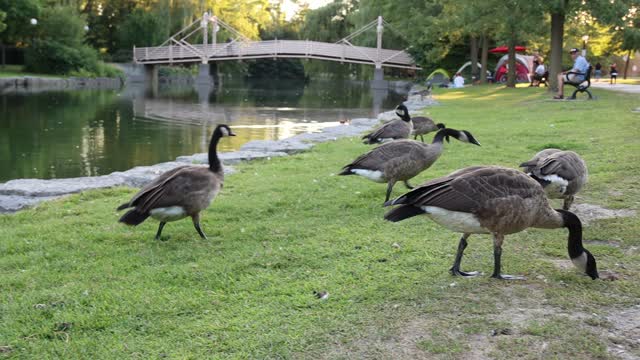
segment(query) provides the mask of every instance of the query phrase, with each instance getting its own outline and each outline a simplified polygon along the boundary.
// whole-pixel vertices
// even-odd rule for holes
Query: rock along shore
[[[92,78],[52,78],[40,77],[25,76],[19,77],[0,78],[0,93],[34,93],[47,91],[68,90],[95,89],[120,89],[123,85],[123,81],[119,78],[108,78],[104,77]]]
[[[188,156],[180,156],[174,161],[162,163],[150,166],[141,166],[122,172],[114,172],[110,174],[101,176],[43,180],[39,179],[17,179],[0,184],[0,213],[11,213],[37,204],[43,201],[54,199],[66,195],[83,191],[121,186],[142,187],[156,177],[164,172],[179,166],[195,164],[208,164],[207,153],[201,153]],[[250,160],[286,156],[308,150],[315,144],[335,140],[339,138],[356,136],[370,129],[381,121],[387,121],[396,117],[394,110],[379,114],[377,119],[360,118],[351,120],[349,124],[324,128],[321,133],[305,133],[281,140],[254,140],[243,145],[239,151],[220,153],[219,156],[224,165],[225,173],[229,174],[235,171],[231,165]],[[422,97],[418,95],[410,95],[405,104],[410,111],[417,111],[423,108],[437,104],[431,97]]]

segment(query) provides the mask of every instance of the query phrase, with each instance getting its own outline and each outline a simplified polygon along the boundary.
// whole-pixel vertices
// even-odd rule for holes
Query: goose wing
[[[353,162],[345,166],[344,169],[349,169],[354,168],[374,170],[382,170],[387,162],[396,159],[407,156],[410,156],[423,145],[412,140],[400,140],[383,144],[371,150],[355,159]]]
[[[414,132],[419,133],[426,133],[438,130],[438,128],[435,123],[431,118],[419,116],[420,117],[413,117],[412,119],[414,127]]]
[[[457,171],[447,176],[431,180],[411,191],[388,203],[388,205],[395,205],[399,204],[412,205],[416,207],[431,206],[439,207],[447,210],[471,213],[475,213],[489,209],[500,207],[500,202],[509,202],[515,199],[525,199],[543,195],[541,186],[528,176],[516,170],[507,168],[487,166],[476,166]]]
[[[207,188],[211,181],[211,175],[206,167],[182,166],[166,172],[161,175],[138,192],[127,205],[126,207],[137,207],[141,212],[145,213],[152,209],[162,207],[175,205],[188,193]],[[125,207],[124,203],[121,208]]]
[[[383,125],[365,137],[371,139],[385,138],[402,137],[408,137],[409,133],[407,123],[402,120],[393,120]]]
[[[562,151],[554,148],[548,148],[550,149],[545,149],[537,153],[528,161],[520,164],[519,167],[524,168],[524,172],[531,173],[539,166],[539,164],[543,161],[550,155]]]
[[[561,152],[553,153],[542,161],[539,166],[539,171],[542,176],[554,175],[554,174],[566,180],[571,181],[575,179],[586,175],[586,167],[583,160],[575,152],[569,151],[563,151]]]

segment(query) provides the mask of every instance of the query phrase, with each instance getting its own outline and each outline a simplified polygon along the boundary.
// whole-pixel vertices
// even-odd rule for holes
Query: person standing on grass
[[[564,84],[566,82],[574,84],[578,84],[585,80],[585,75],[589,68],[589,64],[583,56],[579,54],[579,50],[576,48],[572,48],[570,51],[571,56],[574,61],[574,64],[572,69],[566,72],[562,72],[558,74],[558,91],[557,95],[552,98],[557,99],[562,99],[564,98],[563,94]]]
[[[612,63],[610,67],[610,85],[616,84],[617,82],[617,67],[616,63]]]
[[[596,81],[600,79],[602,74],[602,66],[598,61],[595,66],[595,77]]]

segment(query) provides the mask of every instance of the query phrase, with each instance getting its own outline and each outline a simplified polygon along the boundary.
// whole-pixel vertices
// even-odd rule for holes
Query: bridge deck
[[[402,50],[379,49],[366,47],[354,46],[342,43],[329,43],[299,40],[271,40],[269,41],[240,41],[205,45],[195,45],[184,43],[168,46],[136,48],[134,52],[134,59],[137,63],[146,64],[160,64],[190,62],[201,62],[205,56],[210,61],[218,61],[242,59],[273,58],[307,58],[373,65],[379,61],[382,66],[403,68],[418,69],[410,55]]]

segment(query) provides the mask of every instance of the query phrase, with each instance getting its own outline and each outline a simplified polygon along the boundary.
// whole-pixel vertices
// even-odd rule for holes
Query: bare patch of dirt
[[[614,210],[605,208],[597,205],[583,203],[581,204],[576,204],[572,206],[571,211],[575,213],[581,220],[583,224],[587,225],[595,220],[611,218],[627,217],[636,216],[636,210],[624,209]]]
[[[640,304],[633,307],[607,315],[607,319],[612,325],[607,334],[609,342],[608,351],[618,357],[625,360],[640,359]]]

